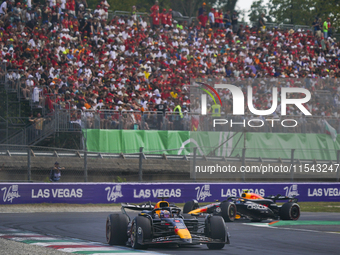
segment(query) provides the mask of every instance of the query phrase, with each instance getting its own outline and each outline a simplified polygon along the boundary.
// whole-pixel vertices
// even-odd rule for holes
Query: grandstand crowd
[[[30,98],[40,107],[47,107],[52,111],[57,108],[87,110],[148,111],[173,112],[197,112],[199,106],[190,95],[190,86],[196,81],[232,82],[242,87],[245,93],[248,85],[253,87],[253,102],[256,109],[266,109],[271,107],[271,87],[297,86],[309,89],[313,98],[305,107],[316,116],[339,116],[338,106],[340,102],[340,55],[339,42],[329,34],[311,30],[266,28],[264,20],[259,17],[259,24],[252,26],[239,24],[237,14],[208,8],[204,4],[191,24],[181,21],[176,21],[172,16],[172,10],[160,9],[157,2],[152,7],[149,15],[138,15],[136,7],[131,7],[131,15],[115,16],[109,21],[108,9],[115,8],[105,1],[99,2],[94,10],[88,9],[86,0],[51,0],[43,3],[32,0],[23,1],[5,0],[0,7],[0,40],[1,61],[9,70],[7,78],[16,90],[19,85],[23,98]],[[231,99],[228,91],[219,91],[221,98],[227,102]],[[221,114],[232,113],[231,103],[224,105]],[[329,101],[317,96],[318,90],[330,95]],[[299,115],[300,112],[293,108],[287,108],[288,115]]]

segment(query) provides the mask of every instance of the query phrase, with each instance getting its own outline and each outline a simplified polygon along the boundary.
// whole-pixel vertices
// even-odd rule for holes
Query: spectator
[[[238,27],[238,15],[236,10],[234,10],[232,16],[232,20],[231,24],[232,24],[234,34],[236,31],[237,33]]]
[[[51,182],[56,182],[60,181],[61,175],[61,170],[62,170],[66,169],[64,167],[60,167],[59,163],[57,162],[55,162],[55,164],[53,168],[51,170],[50,175],[49,177]]]
[[[166,9],[163,9],[163,11],[160,15],[161,23],[163,27],[164,29],[165,27],[168,23],[167,21],[168,15],[166,12]]]
[[[206,11],[204,10],[202,15],[198,16],[198,19],[200,23],[202,28],[206,28],[207,23],[208,19],[208,17]]]
[[[0,7],[0,15],[1,17],[5,16],[4,18],[8,17],[6,16],[8,11],[8,6],[9,0],[5,0],[5,2],[4,0]]]
[[[205,10],[206,11],[205,7],[206,9],[206,4],[207,3],[203,2],[201,7],[198,9],[197,16],[198,18],[201,14],[202,16]]]
[[[183,30],[184,26],[183,28],[182,21],[176,21],[175,19],[174,23],[179,23],[176,25],[176,29],[177,27],[179,31]]]
[[[225,23],[225,28],[229,28],[231,24],[230,10],[226,10],[228,11],[226,12],[223,19]]]
[[[166,128],[180,127],[178,120],[178,108],[174,109],[178,104],[183,111],[193,112],[192,106],[200,102],[193,98],[189,98],[188,93],[193,81],[199,79],[210,80],[223,83],[229,81],[238,86],[246,93],[247,83],[254,83],[254,105],[259,109],[270,108],[271,100],[272,79],[281,80],[278,89],[284,86],[294,86],[308,87],[315,98],[321,91],[328,96],[327,100],[318,98],[308,104],[308,108],[315,116],[323,114],[336,117],[339,97],[335,92],[339,91],[339,59],[340,55],[339,42],[330,37],[332,29],[328,29],[328,38],[313,35],[313,31],[289,30],[280,28],[268,29],[263,34],[258,27],[240,26],[237,30],[234,26],[234,14],[229,19],[233,27],[213,29],[209,26],[207,12],[199,16],[199,25],[193,25],[172,23],[171,9],[167,14],[167,25],[158,13],[159,24],[163,25],[161,30],[151,22],[151,28],[144,17],[124,16],[114,16],[112,20],[106,20],[107,10],[104,1],[93,12],[86,8],[86,1],[75,1],[75,15],[70,14],[68,5],[74,1],[66,1],[65,12],[61,1],[50,1],[39,8],[33,3],[31,11],[25,7],[17,7],[3,15],[0,23],[2,30],[0,49],[1,62],[10,70],[20,70],[15,74],[10,71],[6,75],[7,87],[20,88],[22,96],[36,102],[32,107],[42,107],[47,111],[58,109],[68,109],[76,122],[83,127],[122,128],[145,128],[143,120],[148,120],[151,128]],[[154,111],[164,107],[167,118],[159,125],[161,118]],[[227,104],[221,112],[232,113],[232,104]],[[219,91],[226,101],[231,99],[229,94]],[[16,8],[21,9],[21,19],[16,19]],[[293,115],[299,112],[293,109],[288,109],[287,115]],[[254,81],[254,77],[263,79],[264,84]],[[194,121],[196,130],[204,129],[196,125],[200,118]],[[145,117],[139,115],[136,111],[145,112]],[[308,83],[303,80],[306,76],[311,79]],[[310,130],[317,130],[314,123]],[[104,113],[104,109],[116,112]],[[121,122],[124,111],[125,122]],[[8,1],[7,9],[12,9]]]
[[[319,28],[316,33],[316,36],[320,38],[322,37],[322,28],[323,26],[321,18],[319,18],[318,21],[318,28]]]
[[[333,35],[333,31],[330,19],[330,17],[327,18],[328,32],[328,37],[332,37]]]
[[[156,102],[156,104],[155,108],[157,112],[157,120],[158,130],[161,130],[162,128],[163,123],[162,122],[165,115],[166,110],[167,106],[163,99],[162,101],[161,99],[161,95],[160,94],[156,94],[158,102]]]
[[[152,16],[152,29],[154,29],[154,30],[160,27],[160,16],[158,8],[157,10],[156,8],[155,12],[150,15],[151,18]]]
[[[223,22],[223,13],[221,8],[219,11],[216,9],[215,14],[215,27],[219,29],[224,27]],[[212,25],[211,27],[213,27]]]
[[[33,139],[35,139],[39,138],[42,133],[43,128],[43,124],[45,120],[46,119],[41,116],[41,113],[38,113],[36,118],[32,120],[32,121],[34,125],[35,130],[34,134],[31,135],[35,138]]]
[[[23,94],[24,98],[28,100],[31,94],[31,91],[34,85],[33,78],[35,78],[31,75],[28,75],[27,80],[26,79],[25,83],[21,89]]]
[[[174,114],[174,126],[176,130],[183,130],[183,122],[182,124],[183,118],[183,114],[181,106],[178,101],[176,106],[175,106],[173,110]]]
[[[155,3],[156,4],[152,6],[150,10],[151,12],[152,13],[156,13],[154,12],[159,11],[159,4],[158,0],[156,0]]]
[[[137,10],[136,6],[132,6],[132,10],[131,14],[133,18],[134,21],[137,22],[137,16],[136,12],[137,14]]]
[[[16,7],[13,8],[13,22],[20,22],[21,20],[22,13],[21,4],[22,3],[18,2],[16,3]]]
[[[173,20],[172,13],[172,9],[169,9],[167,16],[167,25],[169,25],[169,27],[172,27],[172,21],[173,23],[172,18]]]
[[[209,18],[209,23],[211,27],[215,27],[215,11],[212,7],[211,9],[208,16]]]
[[[320,29],[319,19],[316,17],[313,22],[312,25],[312,26],[314,30],[314,35],[318,34],[317,33],[317,31],[321,30]]]
[[[266,14],[262,13],[258,21],[258,28],[262,30],[266,29],[265,28],[265,20],[264,19],[265,15]]]
[[[328,22],[325,20],[323,24],[323,34],[325,39],[329,38],[328,37]]]

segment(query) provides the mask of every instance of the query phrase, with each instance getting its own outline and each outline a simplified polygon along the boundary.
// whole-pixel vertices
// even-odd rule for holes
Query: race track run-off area
[[[227,223],[231,244],[225,246],[223,250],[209,251],[205,245],[196,245],[184,247],[179,247],[172,245],[153,246],[144,251],[134,250],[128,247],[107,246],[105,238],[105,224],[107,215],[112,212],[62,212],[57,213],[0,213],[0,237],[31,245],[38,245],[47,249],[53,248],[60,251],[78,254],[117,254],[121,253],[128,254],[195,254],[261,254],[265,252],[271,254],[339,254],[340,226],[340,213],[302,213],[299,221],[266,221],[259,223],[252,223],[247,220],[238,220],[231,223]],[[132,212],[130,216],[137,215]]]
[[[145,254],[145,251],[134,250],[123,247],[115,247],[105,244],[97,242],[92,242],[84,240],[73,238],[68,238],[48,235],[43,235],[29,231],[22,230],[18,229],[8,228],[0,228],[0,238],[8,239],[11,240],[27,244],[40,246],[53,249],[58,249],[56,250],[69,253],[82,254],[118,254],[122,253],[127,254],[132,254],[136,255],[141,254]],[[161,254],[155,252],[154,254]]]

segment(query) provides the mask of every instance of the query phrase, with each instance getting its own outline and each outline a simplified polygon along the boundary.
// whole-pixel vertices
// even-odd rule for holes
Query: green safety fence
[[[242,149],[246,147],[246,157],[276,158],[280,158],[284,159],[291,158],[291,150],[295,148],[294,155],[294,159],[309,160],[313,159],[320,160],[336,160],[337,150],[340,150],[340,137],[334,142],[330,136],[326,134],[304,134],[282,133],[256,133],[246,132],[246,139],[244,139],[243,133],[225,132],[202,132],[180,131],[129,130],[111,130],[87,129],[83,131],[86,138],[87,151],[106,153],[139,153],[140,147],[144,147],[144,152],[152,154],[181,155],[187,155],[192,152],[192,148],[197,147],[197,151],[198,155],[207,155],[213,151],[215,156],[234,157],[242,155]]]

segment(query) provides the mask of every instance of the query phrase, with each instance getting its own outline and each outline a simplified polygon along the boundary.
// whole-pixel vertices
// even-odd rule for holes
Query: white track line
[[[300,229],[293,228],[277,227],[269,225],[269,223],[241,223],[244,225],[259,227],[265,227],[275,229],[293,230],[298,231],[310,232],[321,233],[339,234],[340,234],[340,233],[337,232],[321,231],[316,230]]]

